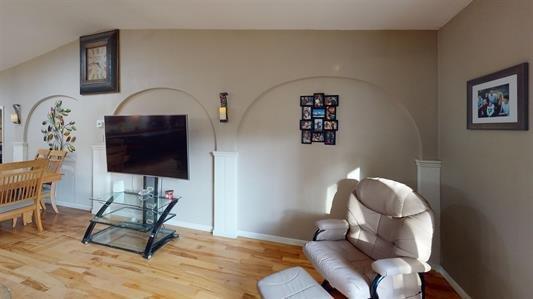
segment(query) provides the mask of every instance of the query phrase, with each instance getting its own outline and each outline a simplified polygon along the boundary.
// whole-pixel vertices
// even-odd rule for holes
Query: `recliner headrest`
[[[393,217],[404,217],[418,214],[428,209],[426,201],[408,186],[398,182],[381,178],[365,178],[359,182],[356,188],[355,194],[358,200],[368,208],[380,214]]]

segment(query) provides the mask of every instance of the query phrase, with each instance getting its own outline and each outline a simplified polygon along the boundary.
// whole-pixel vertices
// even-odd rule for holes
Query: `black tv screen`
[[[107,162],[107,168],[109,172],[123,173],[173,178],[188,179],[187,115],[131,115],[129,116],[105,116],[105,135]]]

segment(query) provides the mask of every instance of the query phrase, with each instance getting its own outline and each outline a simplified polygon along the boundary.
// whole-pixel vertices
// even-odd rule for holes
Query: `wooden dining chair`
[[[60,174],[63,162],[67,155],[68,151],[58,150],[50,150],[47,157],[48,159],[48,172]],[[43,198],[49,198],[53,209],[57,213],[59,213],[56,203],[56,190],[58,181],[54,181],[49,183],[45,182],[43,189],[44,193],[43,194]],[[43,203],[44,206],[44,200]]]
[[[43,231],[40,210],[40,203],[42,199],[42,180],[47,167],[47,161],[43,159],[38,160],[0,164],[0,221],[10,219],[13,221],[13,227],[15,227],[18,217],[29,213],[33,213],[34,221],[38,231]]]
[[[36,153],[35,159],[47,159],[50,152],[50,149],[45,148],[41,148],[37,150],[37,155]]]

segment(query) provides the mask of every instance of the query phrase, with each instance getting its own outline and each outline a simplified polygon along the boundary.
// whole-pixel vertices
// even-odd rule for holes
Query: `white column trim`
[[[417,166],[429,168],[441,168],[442,164],[442,161],[436,160],[415,160],[417,165]]]
[[[24,142],[14,142],[12,143],[13,147],[13,162],[25,161],[28,160],[28,143]]]
[[[108,192],[111,191],[111,175],[107,172],[106,149],[105,145],[100,144],[98,145],[93,145],[92,148],[92,196],[96,197]],[[92,201],[92,213],[95,214],[103,204],[99,203],[95,201]]]
[[[440,176],[442,162],[435,160],[416,160],[417,170],[417,192],[423,196],[430,204],[433,210],[434,214],[435,227],[432,248],[432,254],[430,260],[430,264],[440,264],[441,259],[440,232],[440,185],[441,187]]]
[[[228,152],[214,151],[212,154],[214,158],[214,202],[213,225],[213,235],[234,238],[238,237],[237,224],[237,168],[238,152]]]

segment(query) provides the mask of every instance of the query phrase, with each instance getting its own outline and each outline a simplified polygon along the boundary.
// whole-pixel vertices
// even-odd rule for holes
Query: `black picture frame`
[[[324,93],[316,93],[314,94],[313,95],[313,103],[314,103],[313,107],[318,108],[323,108],[324,106]]]
[[[338,131],[338,121],[336,120],[324,120],[323,125],[324,131]],[[333,125],[332,127],[328,126],[328,124],[332,124]]]
[[[80,94],[84,95],[119,92],[120,88],[119,84],[120,80],[119,67],[119,30],[109,31],[80,37]],[[87,55],[88,49],[102,47],[105,46],[106,52],[105,57],[106,65],[105,67],[106,75],[105,79],[91,80],[88,76],[88,60]]]
[[[472,130],[529,130],[529,105],[528,101],[529,93],[529,63],[523,63],[500,71],[467,81],[467,129]],[[504,118],[499,118],[502,114],[502,110],[506,111],[503,116],[511,116],[513,111],[516,111],[516,121],[496,122]],[[505,83],[505,79],[516,76],[516,84]],[[496,104],[492,101],[498,97],[495,94],[500,96]],[[516,105],[515,110],[510,110],[509,106]],[[476,90],[478,94],[476,98],[472,97]],[[504,105],[499,102],[505,103],[507,108],[503,109]],[[474,112],[474,105],[478,108]],[[491,113],[498,113],[492,117]],[[481,123],[481,120],[490,122]],[[508,93],[507,99],[504,92]],[[516,99],[513,99],[513,95],[516,95]],[[490,84],[494,81],[494,85]],[[516,85],[516,89],[512,87]],[[495,93],[491,92],[495,89]]]
[[[302,120],[312,120],[312,109],[314,108],[305,106],[303,107],[302,108]],[[308,114],[306,114],[306,111],[308,111]]]
[[[313,128],[313,120],[309,119],[310,120],[300,120],[300,130],[312,130]],[[309,124],[309,126],[304,125],[306,124]]]
[[[303,107],[312,107],[314,104],[314,99],[312,95],[307,95],[309,96],[300,96],[300,106]]]
[[[313,107],[312,110],[312,117],[313,119],[317,118],[321,118],[321,119],[325,118],[326,110],[326,108],[325,107],[321,107],[319,108]]]
[[[327,106],[326,108],[326,112],[325,119],[328,120],[335,120],[337,119],[336,114],[336,106]]]
[[[304,144],[312,144],[312,131],[310,130],[302,130],[301,133],[301,143]]]
[[[336,145],[336,132],[334,131],[325,131],[324,134],[324,144],[329,145]]]
[[[313,132],[320,132],[324,131],[324,120],[321,118],[314,118],[312,121],[312,125]]]
[[[324,132],[314,132],[313,130],[312,135],[312,142],[323,143],[324,143]]]
[[[324,100],[324,106],[335,106],[335,107],[339,106],[339,96],[337,95],[325,95]]]
[[[339,105],[339,95],[327,95],[323,93],[315,93],[311,96],[305,95],[300,97],[300,104],[302,112],[302,117],[300,121],[299,127],[301,131],[301,144],[323,143],[327,145],[336,145],[336,134],[339,128],[337,117],[337,108]],[[326,124],[328,125],[328,129],[326,131]],[[311,128],[309,127],[309,123],[311,123]]]

